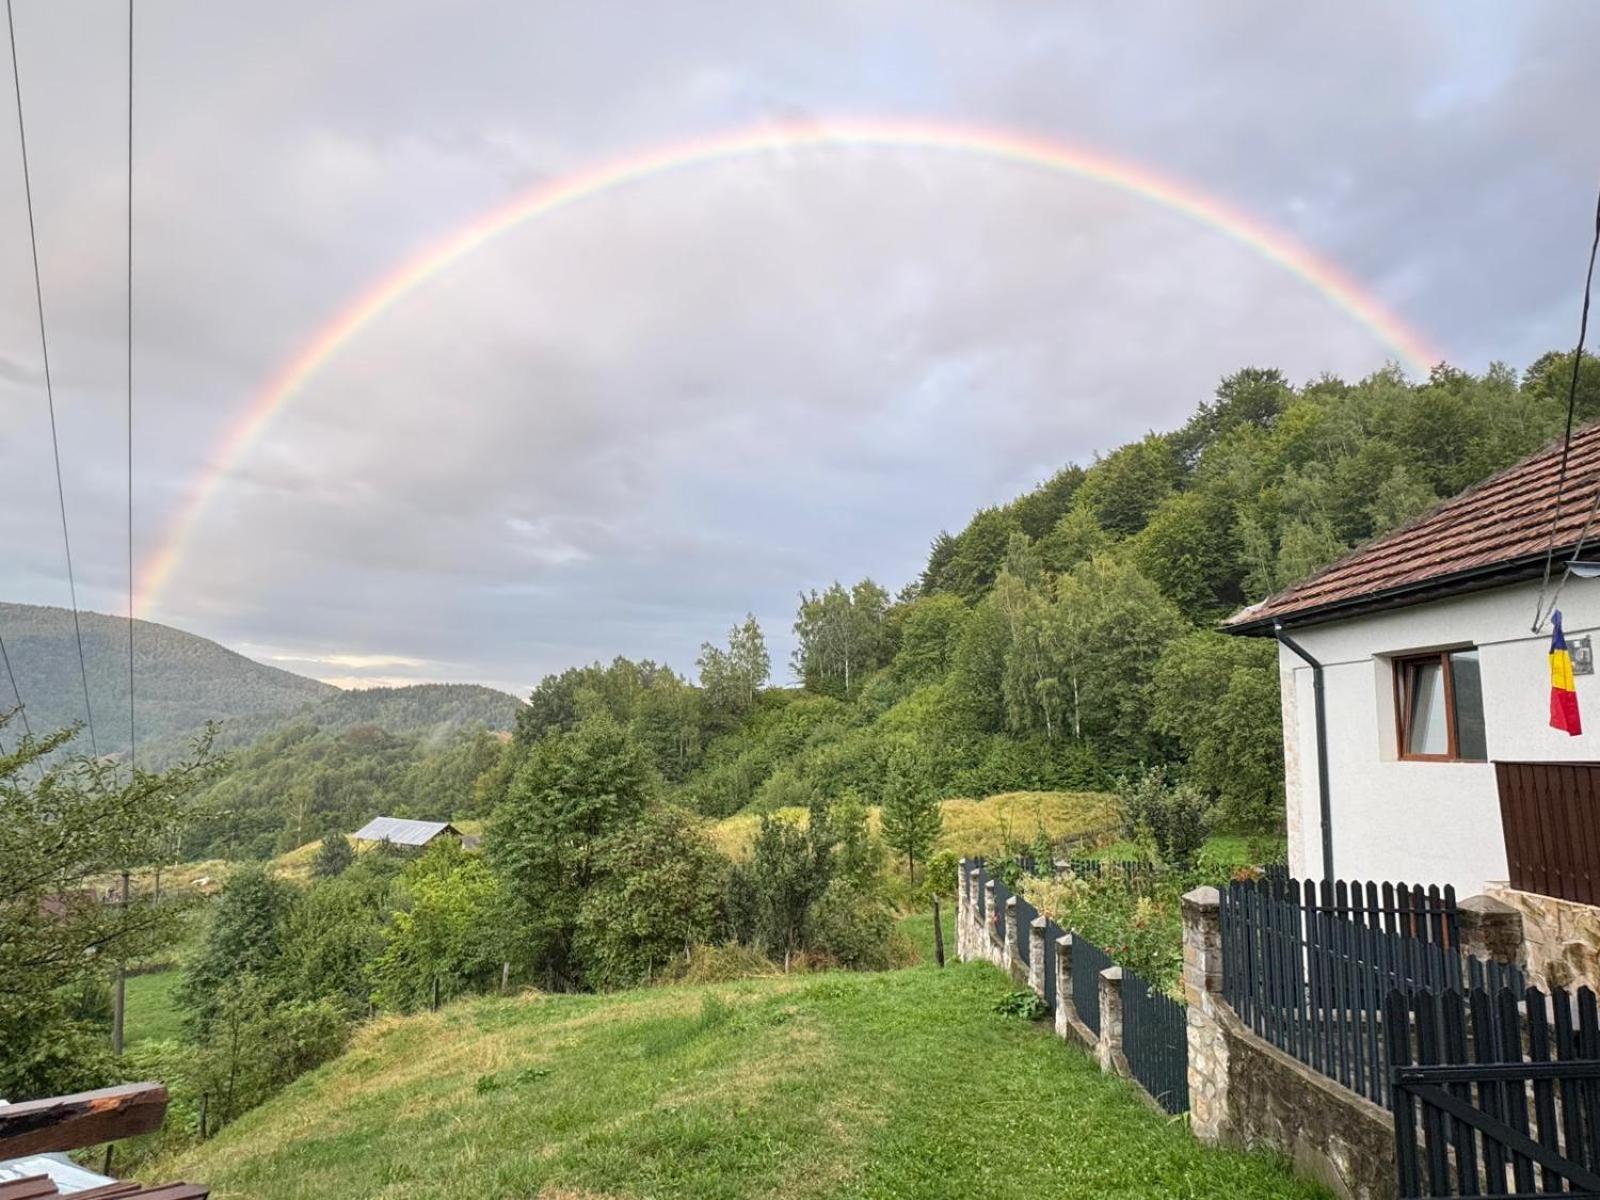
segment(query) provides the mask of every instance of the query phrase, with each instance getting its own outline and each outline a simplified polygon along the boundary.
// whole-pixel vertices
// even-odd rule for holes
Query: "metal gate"
[[[1572,996],[1559,988],[1551,991],[1390,992],[1383,1014],[1391,1069],[1399,1196],[1406,1198],[1467,1196],[1507,1198],[1553,1195],[1600,1198],[1600,1027],[1594,993],[1585,987]]]

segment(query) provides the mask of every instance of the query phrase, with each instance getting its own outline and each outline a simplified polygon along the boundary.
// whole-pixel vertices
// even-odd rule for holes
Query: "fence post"
[[[1522,914],[1514,907],[1488,895],[1475,895],[1460,901],[1457,909],[1462,953],[1467,955],[1522,967],[1527,966]]]
[[[964,962],[981,956],[983,930],[978,911],[979,897],[979,878],[982,872],[978,867],[969,870],[968,885],[968,902],[965,922],[966,938],[964,949],[960,953]]]
[[[1123,972],[1120,966],[1112,966],[1101,971],[1099,977],[1100,1030],[1096,1053],[1101,1070],[1106,1073],[1127,1074],[1123,1049]]]
[[[1055,967],[1056,973],[1056,1008],[1053,1016],[1056,1035],[1064,1039],[1070,1037],[1069,1012],[1074,1014],[1072,995],[1072,958],[1073,938],[1070,933],[1058,938]]]
[[[1030,944],[1029,967],[1029,985],[1036,994],[1043,998],[1046,992],[1045,980],[1046,938],[1047,918],[1041,915],[1031,920],[1029,931]]]
[[[959,860],[957,869],[956,950],[958,959],[965,960],[965,926],[969,889],[969,881],[967,859],[964,857]]]
[[[1191,1129],[1198,1139],[1213,1142],[1222,1140],[1229,1132],[1229,1049],[1218,1011],[1226,1003],[1222,994],[1224,982],[1219,890],[1214,887],[1200,887],[1182,896],[1183,948],[1183,982],[1187,1011],[1188,1075]]]
[[[942,926],[941,908],[938,896],[936,892],[932,898],[932,911],[935,954],[936,965],[942,969],[945,965],[945,950]]]
[[[989,934],[990,923],[995,921],[995,893],[996,881],[988,878],[984,884],[985,895],[983,928],[981,932],[979,948],[985,958],[995,965],[1003,967],[1003,953],[994,944],[993,938]]]
[[[1017,896],[1009,896],[1005,905],[1004,919],[1005,941],[1003,953],[1002,969],[1010,973],[1013,963],[1020,961],[1020,953],[1018,948],[1019,936],[1017,904]]]

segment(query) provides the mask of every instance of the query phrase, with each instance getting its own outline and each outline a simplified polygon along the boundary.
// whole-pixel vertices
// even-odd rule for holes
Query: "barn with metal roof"
[[[410,847],[420,847],[428,845],[441,836],[447,836],[459,840],[461,836],[460,832],[447,822],[432,822],[381,816],[373,819],[351,836],[356,840],[367,842],[387,842],[395,846]]]

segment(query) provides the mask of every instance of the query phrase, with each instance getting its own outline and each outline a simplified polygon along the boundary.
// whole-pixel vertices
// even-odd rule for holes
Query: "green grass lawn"
[[[177,1039],[181,1034],[182,1013],[176,1002],[175,993],[182,979],[182,971],[174,969],[128,977],[126,981],[125,1004],[125,1041],[130,1046],[143,1041]]]
[[[935,945],[931,907],[929,911],[900,918],[897,924],[899,929],[909,937],[917,951],[918,965],[935,965]],[[941,901],[941,923],[943,930],[946,961],[953,962],[955,958],[955,900]]]
[[[1053,1037],[1045,1027],[992,1011],[1011,984],[992,966],[969,964],[872,974],[835,973],[641,990],[605,996],[533,996],[460,1002],[437,1014],[382,1020],[361,1033],[351,1050],[197,1148],[147,1167],[145,1175],[206,1181],[216,1200],[345,1197],[421,1198],[768,1197],[952,1198],[1123,1197],[1321,1197],[1274,1159],[1199,1146],[1181,1123],[1152,1113],[1125,1082],[1102,1076],[1085,1053]]]

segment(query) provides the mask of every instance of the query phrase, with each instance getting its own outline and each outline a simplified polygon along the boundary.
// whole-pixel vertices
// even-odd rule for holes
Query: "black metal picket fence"
[[[1038,910],[1022,895],[1017,893],[1015,906],[1018,935],[1017,940],[1017,954],[1024,965],[1031,967],[1031,924],[1038,916]]]
[[[1163,1110],[1173,1115],[1189,1109],[1187,1017],[1186,1006],[1154,988],[1135,973],[1124,969],[1122,990],[1124,1054],[1134,1077]]]
[[[1256,1034],[1354,1092],[1387,1107],[1392,1101],[1383,1026],[1383,1003],[1390,991],[1443,990],[1475,985],[1522,988],[1526,983],[1518,969],[1461,954],[1452,896],[1434,888],[1438,904],[1420,907],[1384,902],[1400,894],[1399,889],[1341,884],[1327,889],[1291,882],[1233,883],[1221,895],[1223,997]]]
[[[1071,973],[1074,1008],[1081,1022],[1097,1037],[1101,1031],[1099,991],[1101,972],[1116,964],[1097,944],[1074,932],[1072,944]]]
[[[1541,1195],[1600,1196],[1600,1019],[1594,993],[1585,987],[1575,992],[1476,988],[1465,991],[1391,991],[1385,1004],[1387,1053],[1392,1069],[1398,1195],[1404,1198],[1471,1196],[1512,1198]]]
[[[1186,1008],[1124,967],[1122,1048],[1132,1075],[1166,1112],[1177,1114],[1188,1110]],[[1100,972],[1117,964],[1102,948],[1080,934],[1073,933],[1070,981],[1071,995],[1063,998],[1057,994],[1058,945],[1065,932],[1053,919],[1046,919],[1043,929],[1042,991],[1046,1006],[1053,1011],[1058,1003],[1069,1002],[1081,1022],[1097,1038],[1100,1034]],[[983,859],[967,859],[961,865],[976,913],[995,942],[1005,944],[1006,902],[1014,895],[1000,879],[993,880],[993,900],[986,899],[987,870]],[[1032,968],[1032,924],[1040,915],[1034,905],[1020,894],[1016,894],[1017,951],[1022,962]]]

